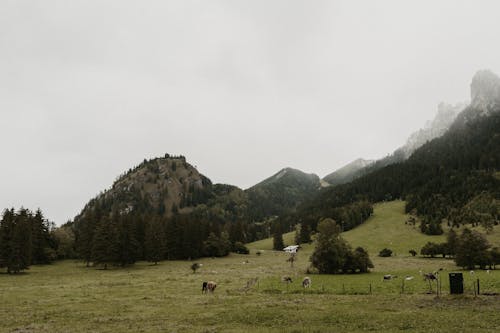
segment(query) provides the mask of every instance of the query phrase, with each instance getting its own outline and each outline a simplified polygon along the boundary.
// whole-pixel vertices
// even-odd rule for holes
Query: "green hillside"
[[[379,203],[374,205],[374,214],[363,224],[353,229],[343,233],[342,236],[354,247],[361,246],[368,250],[372,257],[376,256],[380,250],[385,247],[389,248],[399,257],[405,257],[409,256],[408,250],[415,249],[418,253],[422,246],[429,242],[444,242],[446,237],[445,235],[432,236],[423,234],[415,227],[405,224],[408,216],[404,211],[405,205],[405,201],[395,201]],[[250,249],[257,250],[272,250],[272,238],[271,238],[247,244]],[[492,233],[486,235],[488,239],[493,246],[500,246],[500,227],[497,226]],[[294,231],[283,235],[284,241],[286,245],[294,244]],[[312,251],[313,245],[303,245],[303,251],[306,252]],[[477,231],[484,232],[482,228],[478,227]]]
[[[446,238],[445,235],[431,236],[423,234],[415,227],[405,224],[408,217],[405,213],[405,202],[399,200],[395,201],[380,203],[374,205],[374,215],[362,225],[343,234],[343,236],[353,247],[360,246],[364,247],[373,256],[377,255],[380,250],[384,248],[390,248],[396,256],[409,256],[408,250],[414,249],[418,252],[423,245],[430,241],[435,243],[444,242]]]

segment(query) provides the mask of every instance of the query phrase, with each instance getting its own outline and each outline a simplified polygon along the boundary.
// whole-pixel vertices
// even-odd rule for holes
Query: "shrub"
[[[385,248],[381,250],[378,255],[380,257],[388,257],[392,256],[392,250],[388,249],[389,248]]]
[[[235,242],[233,247],[233,251],[239,254],[249,254],[250,251],[249,250],[242,242]]]

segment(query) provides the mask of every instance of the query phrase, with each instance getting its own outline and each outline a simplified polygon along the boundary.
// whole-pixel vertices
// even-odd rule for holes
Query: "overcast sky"
[[[290,1],[205,1],[103,1],[1,0],[0,9],[0,208],[24,206],[31,209],[41,208],[48,218],[60,224],[75,216],[89,199],[110,186],[118,175],[146,158],[161,156],[166,152],[183,155],[212,181],[232,184],[246,188],[288,166],[323,176],[357,158],[379,158],[401,146],[409,135],[435,115],[439,101],[454,103],[469,100],[469,81],[478,69],[488,68],[500,74],[500,1]]]

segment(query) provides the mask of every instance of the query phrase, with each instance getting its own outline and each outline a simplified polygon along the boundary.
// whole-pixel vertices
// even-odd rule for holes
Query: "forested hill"
[[[171,216],[177,212],[185,213],[190,211],[193,206],[206,202],[214,196],[211,181],[200,173],[186,161],[184,156],[171,156],[166,153],[165,157],[146,160],[136,167],[129,170],[115,181],[111,188],[101,193],[87,204],[80,215],[74,219],[78,220],[91,211],[99,210],[108,212],[115,211],[121,214],[133,213],[138,214],[156,214],[164,216]]]
[[[302,206],[295,217],[314,227],[320,217],[331,217],[334,208],[362,200],[373,202],[402,198],[407,201],[406,210],[417,214],[421,220],[421,231],[430,234],[442,234],[442,223],[450,224],[480,223],[487,227],[498,223],[500,208],[500,181],[497,173],[500,168],[500,93],[500,79],[488,72],[486,80],[482,79],[484,72],[480,72],[475,76],[472,86],[472,104],[461,112],[449,130],[442,136],[427,143],[415,151],[406,161],[389,165],[357,179],[350,183],[322,190],[317,197]]]
[[[307,174],[299,170],[290,168],[286,168],[281,170],[277,173],[245,191],[249,199],[249,217],[255,221],[259,221],[267,217],[281,215],[295,210],[298,205],[317,193],[321,186],[319,177],[314,174]]]
[[[319,177],[288,168],[245,191],[235,186],[223,184],[214,184],[186,161],[185,157],[166,154],[164,157],[147,160],[118,177],[111,188],[101,193],[87,203],[81,212],[70,225],[75,234],[77,250],[79,255],[88,262],[100,263],[110,262],[129,263],[136,259],[148,259],[152,256],[148,246],[151,242],[161,245],[155,257],[161,259],[170,259],[193,258],[206,255],[213,256],[224,255],[230,250],[237,250],[237,244],[269,237],[270,224],[274,216],[294,212],[296,208],[307,197],[317,192],[319,187]]]
[[[221,219],[232,220],[240,220],[244,222],[258,222],[271,217],[294,211],[297,206],[318,191],[320,187],[320,181],[318,176],[314,174],[307,174],[297,169],[287,168],[283,169],[274,175],[244,191],[235,186],[223,184],[214,184],[187,162],[184,156],[171,156],[167,153],[165,157],[145,160],[139,165],[129,170],[118,178],[114,183],[111,188],[101,193],[87,203],[81,213],[75,217],[75,221],[79,221],[93,214],[104,215],[109,215],[115,212],[121,215],[156,215],[167,218],[179,214],[189,214],[202,210],[217,211]]]

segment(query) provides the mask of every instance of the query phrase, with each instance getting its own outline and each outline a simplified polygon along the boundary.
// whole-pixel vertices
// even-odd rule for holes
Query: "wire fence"
[[[310,288],[302,288],[302,277],[298,275],[291,278],[291,282],[283,282],[283,278],[278,276],[264,279],[255,285],[253,289],[266,293],[278,294],[280,293],[284,294],[288,293],[293,294],[301,293],[306,294],[326,294],[349,295],[390,294],[433,294],[437,296],[450,294],[450,279],[448,273],[437,274],[435,280],[425,280],[422,276],[418,275],[391,276],[384,279],[383,275],[370,273],[368,274],[346,275],[308,275],[312,281]],[[494,273],[475,274],[463,273],[463,294],[468,295],[500,295],[500,272],[492,272]]]

